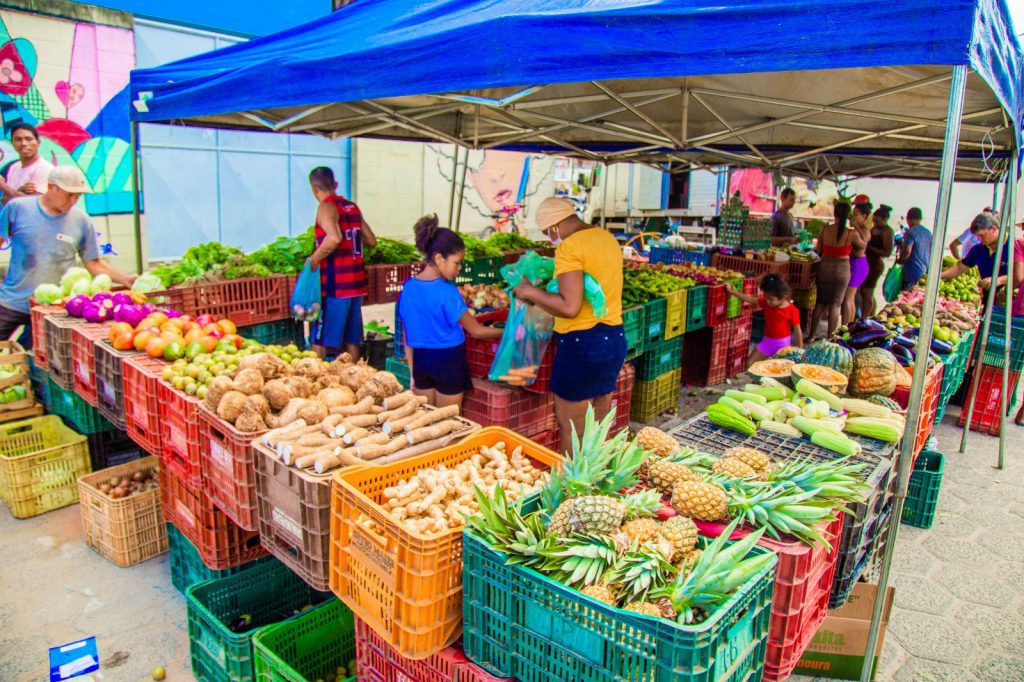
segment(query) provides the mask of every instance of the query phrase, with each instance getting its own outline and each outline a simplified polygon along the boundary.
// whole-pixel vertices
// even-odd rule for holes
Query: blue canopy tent
[[[1004,182],[1003,235],[1012,219],[1024,136],[1024,53],[1012,29],[1006,0],[839,0],[830,3],[748,0],[726,4],[700,0],[359,0],[328,17],[287,31],[159,67],[131,72],[132,122],[160,122],[326,135],[448,142],[474,149],[517,149],[574,155],[605,162],[681,163],[691,167],[725,163],[759,167],[808,177],[874,176],[940,179],[932,260],[941,263],[953,179]],[[884,592],[909,475],[913,438],[904,439],[899,482],[879,591]],[[929,349],[938,287],[938,267],[929,271],[919,347]],[[927,364],[916,362],[907,423],[917,424]],[[884,599],[877,602],[874,637]]]

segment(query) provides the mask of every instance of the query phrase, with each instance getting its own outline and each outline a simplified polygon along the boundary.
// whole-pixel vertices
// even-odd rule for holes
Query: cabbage
[[[93,278],[89,293],[94,294],[104,291],[110,291],[113,285],[113,283],[109,275],[105,274],[101,274]]]
[[[65,309],[68,314],[73,317],[82,317],[84,306],[90,303],[87,297],[83,295],[79,295],[72,298],[65,303]]]
[[[131,288],[132,291],[138,293],[148,293],[156,291],[160,291],[165,289],[160,278],[152,273],[144,273],[137,279]]]
[[[65,293],[70,296],[85,295],[89,295],[91,282],[89,278],[79,278],[73,282],[69,288],[65,288]]]
[[[80,290],[74,293],[82,293],[86,294],[91,293],[88,291],[91,280],[91,275],[86,269],[79,267],[71,267],[64,275],[61,279],[60,284],[63,291],[64,295],[71,295],[72,288],[77,282],[85,280],[85,291]]]
[[[38,302],[46,305],[51,304],[63,297],[64,293],[59,286],[52,284],[40,284],[34,291],[33,296]]]

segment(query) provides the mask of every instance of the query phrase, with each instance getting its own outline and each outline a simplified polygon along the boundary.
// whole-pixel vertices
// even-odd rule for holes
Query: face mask
[[[553,232],[559,235],[556,237],[552,237],[549,233],[549,238],[552,244],[556,247],[563,241],[558,230],[558,226],[556,225],[552,228],[552,232]]]

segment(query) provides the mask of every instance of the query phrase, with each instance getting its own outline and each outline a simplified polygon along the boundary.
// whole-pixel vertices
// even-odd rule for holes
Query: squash
[[[793,360],[773,358],[772,359],[764,360],[753,363],[748,370],[751,374],[759,377],[782,378],[788,378],[791,373],[791,369],[794,363]]]
[[[867,397],[867,401],[887,408],[893,411],[898,411],[902,409],[900,405],[894,400],[888,397],[875,394]]]
[[[792,375],[796,380],[801,379],[806,379],[838,395],[844,393],[848,382],[847,377],[835,370],[822,366],[811,364],[797,364],[793,366]]]
[[[786,346],[771,357],[774,359],[785,360],[789,360],[795,363],[803,362],[805,353],[804,349],[794,346]]]
[[[853,356],[852,369],[849,376],[848,392],[851,396],[863,397],[875,394],[886,396],[892,395],[896,388],[896,374],[898,367],[895,357],[889,352],[881,348],[866,348],[856,352]]]
[[[708,406],[707,411],[710,421],[718,426],[737,431],[748,436],[752,435],[756,432],[757,428],[753,421],[737,412],[733,409],[722,404],[717,403]]]
[[[802,362],[806,364],[813,364],[828,367],[848,377],[852,369],[852,354],[848,349],[838,344],[826,341],[817,341],[809,346],[805,351]]]

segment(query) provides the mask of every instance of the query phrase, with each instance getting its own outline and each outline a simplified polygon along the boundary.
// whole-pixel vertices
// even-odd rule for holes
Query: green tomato
[[[191,395],[196,395],[199,387],[198,384],[192,383],[186,386],[185,389],[186,394]]]
[[[196,390],[195,396],[203,400],[205,398],[208,392],[208,386],[204,385],[200,385]]]

